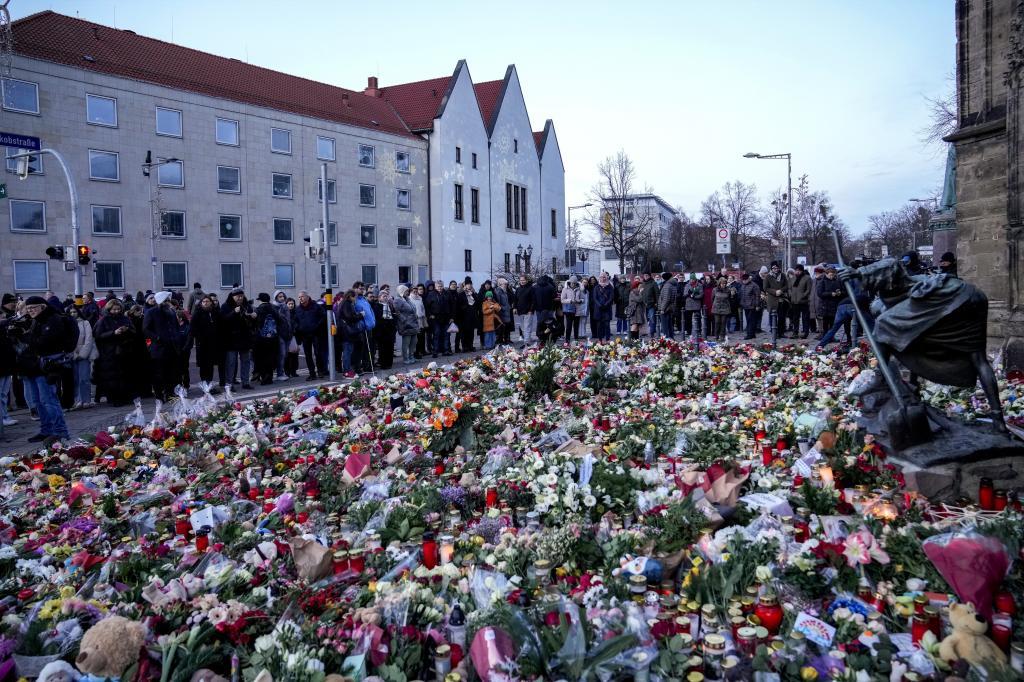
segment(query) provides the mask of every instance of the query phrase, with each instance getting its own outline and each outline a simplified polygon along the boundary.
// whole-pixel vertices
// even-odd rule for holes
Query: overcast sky
[[[929,196],[940,185],[945,151],[923,145],[920,132],[929,122],[927,98],[949,91],[956,58],[953,0],[745,0],[634,2],[520,0],[506,4],[446,0],[439,2],[263,1],[63,1],[11,0],[13,18],[48,9],[347,88],[362,89],[369,75],[378,74],[382,85],[450,75],[458,59],[466,58],[477,81],[500,79],[509,63],[516,63],[534,128],[540,130],[548,117],[554,120],[566,165],[566,201],[581,204],[595,180],[595,164],[621,147],[635,160],[640,182],[692,215],[697,213],[702,199],[730,179],[756,184],[762,195],[785,184],[785,161],[743,160],[743,152],[793,153],[794,181],[806,172],[813,187],[830,191],[838,214],[858,233],[871,214],[900,206],[907,198]]]

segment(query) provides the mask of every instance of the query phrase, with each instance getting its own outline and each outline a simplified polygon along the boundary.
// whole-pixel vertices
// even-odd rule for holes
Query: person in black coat
[[[223,321],[221,339],[225,351],[226,379],[234,385],[236,372],[240,365],[242,389],[251,389],[250,379],[251,369],[251,353],[256,315],[241,288],[233,290],[221,308],[221,316]]]
[[[224,350],[221,345],[221,329],[222,323],[220,311],[215,305],[212,298],[208,295],[202,295],[191,321],[190,333],[196,349],[196,360],[201,381],[208,382],[213,382],[213,367],[217,365],[219,387],[215,387],[210,393],[218,393],[225,384]]]
[[[397,324],[393,300],[388,285],[383,285],[376,301],[370,301],[375,317],[376,323],[372,332],[376,344],[379,368],[387,370],[392,368],[394,359],[394,349]]]
[[[162,291],[155,295],[156,305],[147,310],[143,317],[143,334],[148,341],[153,392],[157,399],[166,402],[174,395],[174,389],[179,380],[180,355],[182,343],[177,316],[169,301],[170,293]]]
[[[425,310],[430,328],[431,350],[433,358],[437,358],[439,354],[450,354],[445,352],[445,338],[447,334],[447,328],[451,320],[453,310],[450,306],[448,297],[444,289],[444,284],[442,280],[436,280],[433,284],[433,288],[428,288],[424,302]]]
[[[294,322],[292,329],[297,342],[304,350],[308,372],[307,380],[315,380],[317,376],[326,377],[328,373],[326,357],[327,350],[326,311],[324,307],[312,299],[307,291],[301,291],[294,312]]]
[[[830,266],[826,269],[824,277],[820,278],[817,282],[816,292],[819,300],[818,312],[823,321],[823,326],[818,338],[821,339],[834,324],[839,301],[844,297],[844,290],[836,275],[836,269]]]
[[[255,328],[254,351],[255,378],[262,385],[272,384],[280,345],[280,333],[285,324],[276,307],[271,303],[269,293],[260,293],[257,297],[258,304],[255,310]]]
[[[481,300],[473,290],[473,285],[468,283],[463,285],[462,290],[456,293],[455,322],[459,329],[456,339],[454,352],[474,352],[474,331],[479,326],[478,321]]]
[[[33,392],[40,421],[40,432],[29,438],[29,442],[38,442],[54,438],[68,438],[69,434],[55,388],[63,364],[55,359],[74,349],[77,342],[78,325],[39,296],[30,296],[25,303],[25,310],[31,319],[31,324],[21,336],[23,348],[18,354],[18,370],[25,379],[27,390]]]

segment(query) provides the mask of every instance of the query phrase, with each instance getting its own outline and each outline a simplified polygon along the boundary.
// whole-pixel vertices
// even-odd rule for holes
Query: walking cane
[[[364,336],[366,343],[365,347],[367,352],[367,356],[369,360],[371,369],[371,373],[376,377],[372,353],[368,335],[368,331],[364,326]]]

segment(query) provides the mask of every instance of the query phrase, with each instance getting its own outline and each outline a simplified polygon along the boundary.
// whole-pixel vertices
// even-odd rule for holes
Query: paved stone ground
[[[72,437],[90,437],[100,430],[121,423],[132,410],[132,406],[114,407],[102,402],[93,408],[65,412],[65,419]],[[38,432],[39,423],[31,419],[28,410],[16,410],[9,415],[19,422],[15,425],[6,427],[0,441],[0,456],[30,454],[39,449],[38,444],[27,442],[28,438]],[[281,392],[304,390],[318,386],[332,384],[327,380],[305,381],[304,361],[300,359],[299,377],[283,382],[276,382],[271,386],[254,385],[254,389],[234,391],[235,398],[243,402],[274,396]],[[422,368],[434,360],[428,356],[413,365],[406,366],[399,359],[390,370],[377,370],[376,375],[381,377]],[[198,372],[193,362],[192,373],[192,387],[188,394],[190,398],[198,398],[203,394],[199,386]],[[479,350],[471,354],[459,354],[449,357],[442,357],[435,360],[440,364],[447,364],[472,355],[479,355],[483,352]],[[155,408],[153,398],[143,400],[143,408],[147,417],[151,417]],[[788,343],[813,344],[817,340],[813,333],[809,339],[795,341],[788,339],[779,342]],[[740,334],[729,336],[728,344],[746,343]],[[766,333],[756,337],[755,343],[764,343],[770,340]],[[348,383],[349,379],[340,378],[337,383]]]

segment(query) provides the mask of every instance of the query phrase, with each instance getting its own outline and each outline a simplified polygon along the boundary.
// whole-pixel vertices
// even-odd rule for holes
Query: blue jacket
[[[374,329],[376,322],[372,308],[366,298],[358,295],[355,301],[355,307],[357,312],[363,312],[362,321],[365,326],[366,330],[370,330]]]
[[[295,319],[295,326],[294,333],[298,341],[307,338],[313,338],[321,334],[326,334],[326,313],[324,306],[315,301],[311,300],[308,307],[304,307],[300,304],[296,306],[294,311]]]

